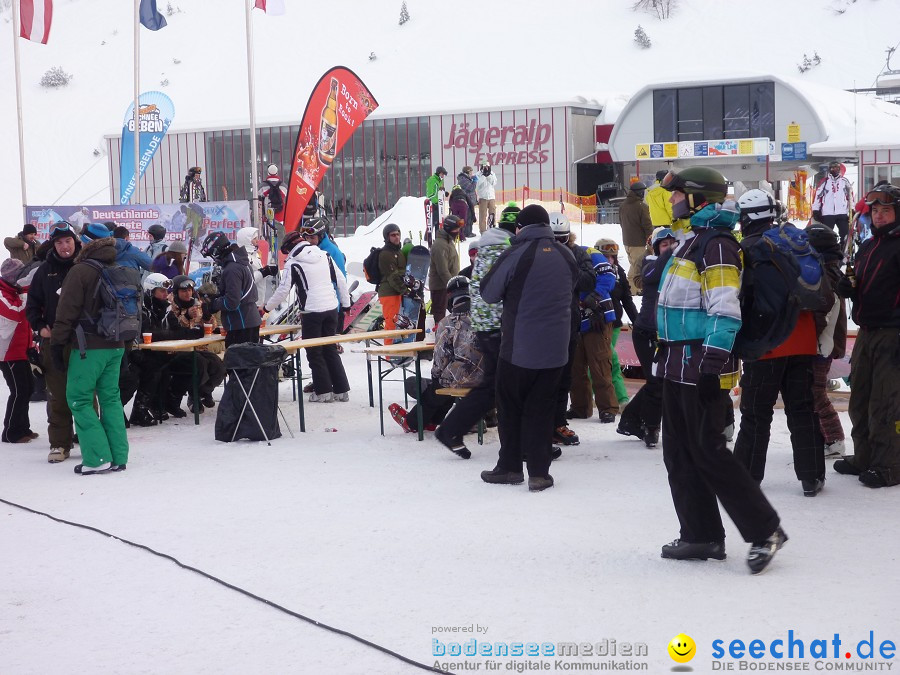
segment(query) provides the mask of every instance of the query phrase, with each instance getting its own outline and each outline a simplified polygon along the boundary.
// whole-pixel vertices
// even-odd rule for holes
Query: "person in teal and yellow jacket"
[[[738,363],[731,350],[741,325],[740,292],[742,261],[739,244],[731,233],[739,218],[739,207],[727,197],[727,182],[721,173],[709,167],[696,166],[668,174],[660,183],[669,192],[675,221],[689,218],[691,230],[663,269],[657,313],[660,354],[657,375],[663,378],[663,455],[674,505],[680,524],[680,537],[661,548],[663,559],[725,559],[724,532],[717,499],[732,519],[744,540],[751,543],[747,561],[751,573],[760,574],[787,540],[778,516],[754,479],[727,448],[724,433],[729,390],[737,383]]]

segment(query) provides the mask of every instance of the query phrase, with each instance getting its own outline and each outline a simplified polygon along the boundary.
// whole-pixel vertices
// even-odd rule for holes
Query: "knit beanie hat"
[[[541,206],[537,204],[533,204],[527,206],[519,212],[516,220],[518,227],[524,228],[531,225],[542,224],[549,226],[550,220],[549,213]]]
[[[22,233],[24,235],[32,234],[36,234],[38,232],[37,231],[34,225],[30,224],[26,224],[23,228]]]
[[[0,265],[0,279],[11,285],[16,285],[19,271],[25,266],[19,259],[10,258],[3,261],[2,265]]]
[[[515,235],[516,225],[516,218],[521,210],[514,201],[510,201],[507,205],[501,212],[498,223],[498,227],[503,229]]]
[[[91,223],[84,226],[81,233],[81,238],[83,243],[86,244],[98,239],[107,238],[111,237],[111,233],[105,225],[97,223]]]

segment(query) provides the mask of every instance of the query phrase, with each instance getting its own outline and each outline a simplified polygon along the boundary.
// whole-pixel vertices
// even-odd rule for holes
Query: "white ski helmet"
[[[563,242],[567,241],[570,233],[570,222],[568,218],[565,214],[558,212],[549,213],[549,224],[557,240]]]
[[[266,169],[268,177],[276,177],[279,172],[278,167],[274,164],[269,164]]]
[[[171,287],[172,283],[170,279],[161,273],[151,273],[142,281],[142,286],[145,291],[151,292],[158,288],[163,288],[168,290]]]
[[[739,198],[738,203],[740,210],[740,217],[742,222],[751,222],[759,220],[775,219],[777,216],[775,199],[768,193],[760,189],[751,189],[746,192]]]
[[[236,243],[240,246],[248,250],[255,249],[256,246],[254,242],[259,238],[259,231],[254,227],[245,227],[238,230],[236,237]]]

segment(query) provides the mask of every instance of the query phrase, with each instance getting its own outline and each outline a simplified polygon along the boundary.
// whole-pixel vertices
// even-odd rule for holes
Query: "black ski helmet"
[[[201,254],[205,257],[217,260],[223,259],[232,245],[225,233],[220,231],[209,233],[204,240],[201,249]]]
[[[389,223],[385,225],[382,232],[383,236],[383,240],[387,243],[389,242],[389,237],[392,232],[400,233],[401,231],[399,226],[393,223]]]
[[[304,241],[302,233],[298,230],[295,230],[286,234],[280,247],[281,253],[288,255],[298,243]]]
[[[458,275],[453,277],[448,281],[446,290],[447,294],[447,300],[448,308],[452,310],[457,303],[461,301],[470,299],[470,282],[468,278],[462,275]]]
[[[328,219],[323,217],[317,217],[307,220],[300,229],[303,235],[306,236],[314,234],[323,237],[327,235],[329,224]]]
[[[157,223],[150,226],[147,231],[155,241],[160,241],[166,236],[167,232],[166,228],[162,224]]]
[[[440,175],[447,176],[448,174],[447,170],[442,166],[438,166],[435,171],[435,175]]]
[[[883,183],[876,186],[865,195],[865,203],[870,207],[877,203],[888,205],[893,205],[895,213],[895,221],[900,221],[900,188],[891,184]]]

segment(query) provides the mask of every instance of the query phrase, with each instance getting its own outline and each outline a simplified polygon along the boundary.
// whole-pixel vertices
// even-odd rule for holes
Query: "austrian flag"
[[[52,0],[20,0],[20,36],[29,40],[43,44],[47,44],[52,20]]]
[[[268,14],[273,15],[283,15],[285,12],[284,0],[255,0],[254,7],[262,10]]]

